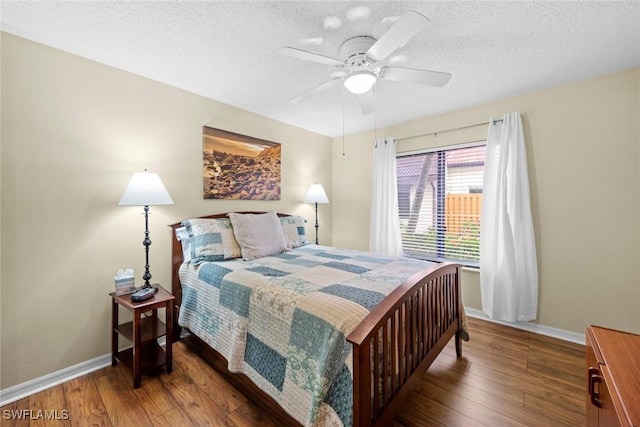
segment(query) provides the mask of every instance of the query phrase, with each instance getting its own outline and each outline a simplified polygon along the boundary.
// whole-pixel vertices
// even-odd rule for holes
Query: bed
[[[173,229],[172,260],[172,292],[175,297],[174,329],[176,342],[182,327],[188,328],[190,346],[230,382],[283,425],[332,425],[377,426],[390,425],[404,399],[447,343],[454,338],[457,356],[461,357],[461,340],[467,336],[460,298],[459,264],[440,264],[316,245],[305,242],[303,218],[272,212],[243,212],[218,214],[190,219],[169,226]],[[251,254],[251,242],[244,241],[242,221],[267,218],[280,222],[285,249],[268,256]],[[263,226],[255,234],[271,228]]]

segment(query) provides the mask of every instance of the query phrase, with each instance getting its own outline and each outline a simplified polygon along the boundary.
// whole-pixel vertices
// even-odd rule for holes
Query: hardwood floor
[[[405,403],[403,412],[397,417],[398,424],[408,426],[585,426],[586,387],[584,374],[585,355],[583,346],[475,319],[469,318],[471,341],[463,343],[462,359],[455,359],[455,349],[450,343],[429,369],[415,394]]]
[[[406,402],[393,427],[444,426],[579,426],[585,425],[584,347],[539,335],[471,318],[469,322],[471,341],[463,343],[463,358],[456,359],[452,341],[430,368],[414,394]],[[163,371],[156,375],[144,376],[140,389],[133,390],[131,373],[124,367],[108,367],[0,408],[0,426],[39,426],[43,425],[70,426],[277,426],[271,419],[224,380],[181,342],[174,346],[174,372],[169,375]],[[20,414],[32,419],[14,420],[10,414]],[[46,417],[58,418],[47,422]]]

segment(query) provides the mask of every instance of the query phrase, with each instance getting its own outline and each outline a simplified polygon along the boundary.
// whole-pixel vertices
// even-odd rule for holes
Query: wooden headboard
[[[174,329],[174,342],[178,340],[180,335],[180,329],[177,322],[182,299],[181,283],[179,277],[179,269],[183,261],[183,257],[182,246],[179,240],[177,239],[175,231],[182,226],[182,221],[168,225],[171,229],[172,235],[171,262],[171,293],[175,296],[174,305]],[[215,214],[194,218],[208,218],[213,219],[228,218],[228,212]],[[260,211],[242,211],[236,213],[245,214],[263,214],[268,212]],[[292,216],[290,214],[278,213],[276,214],[280,217]]]

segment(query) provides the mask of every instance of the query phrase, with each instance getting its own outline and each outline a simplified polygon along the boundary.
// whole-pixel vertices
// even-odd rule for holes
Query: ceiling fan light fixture
[[[365,93],[371,89],[376,82],[376,74],[369,70],[360,70],[352,73],[346,78],[344,82],[344,86],[351,92],[355,94],[361,94]]]

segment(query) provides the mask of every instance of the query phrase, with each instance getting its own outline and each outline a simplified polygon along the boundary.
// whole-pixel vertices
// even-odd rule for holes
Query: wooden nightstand
[[[152,298],[141,302],[132,302],[129,295],[116,296],[114,292],[109,294],[112,298],[112,366],[116,366],[119,361],[132,370],[134,381],[134,388],[140,387],[142,374],[165,365],[167,373],[172,373],[172,363],[173,313],[172,304],[175,297],[157,284],[158,291]],[[133,321],[119,324],[119,304],[132,313]],[[125,337],[133,343],[132,347],[119,351],[118,346],[118,335]],[[166,324],[158,319],[157,312],[159,308],[164,308],[166,312]],[[158,345],[157,338],[166,336],[165,351]]]

